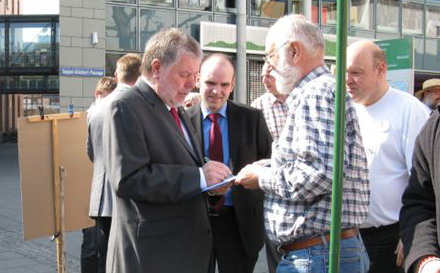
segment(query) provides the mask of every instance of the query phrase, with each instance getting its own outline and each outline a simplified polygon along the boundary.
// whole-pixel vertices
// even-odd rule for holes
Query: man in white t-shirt
[[[372,41],[360,41],[349,46],[347,50],[347,72],[346,79],[347,91],[355,103],[355,105],[368,162],[370,186],[370,199],[369,216],[361,226],[361,233],[371,261],[370,273],[384,273],[403,272],[403,269],[396,265],[397,253],[399,242],[399,212],[402,205],[401,199],[402,194],[408,183],[415,139],[430,114],[420,101],[410,94],[390,87],[386,81],[387,66],[384,52]]]

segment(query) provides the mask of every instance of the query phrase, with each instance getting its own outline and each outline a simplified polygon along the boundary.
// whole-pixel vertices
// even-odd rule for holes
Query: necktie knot
[[[218,113],[212,113],[208,115],[209,119],[213,122],[217,123],[220,117],[220,114]]]
[[[178,114],[177,109],[175,107],[171,107],[170,112],[170,113],[173,117],[181,132],[183,133],[182,125],[181,124]]]

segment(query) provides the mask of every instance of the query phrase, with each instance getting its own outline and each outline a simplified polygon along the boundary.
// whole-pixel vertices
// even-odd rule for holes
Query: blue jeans
[[[329,264],[329,245],[326,243],[299,250],[291,251],[283,255],[282,259],[278,265],[276,273],[327,273]],[[369,266],[369,258],[360,235],[354,237],[342,240],[340,243],[340,273],[364,273],[368,272]]]

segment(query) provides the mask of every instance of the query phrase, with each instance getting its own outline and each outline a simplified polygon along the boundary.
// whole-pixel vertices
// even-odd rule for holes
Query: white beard
[[[286,95],[290,94],[299,80],[299,72],[297,68],[289,65],[285,62],[284,54],[280,53],[279,65],[269,73],[275,78],[275,83],[277,91],[281,94]]]

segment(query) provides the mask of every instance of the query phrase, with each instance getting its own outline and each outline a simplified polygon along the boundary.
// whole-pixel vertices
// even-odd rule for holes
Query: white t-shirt
[[[429,117],[429,113],[421,102],[413,96],[405,92],[391,88],[390,87],[383,97],[373,105],[367,106],[355,104],[369,168],[370,196],[369,216],[361,226],[363,228],[385,226],[398,222],[400,209],[402,205],[401,200],[402,194],[408,183],[415,139],[421,128]]]

